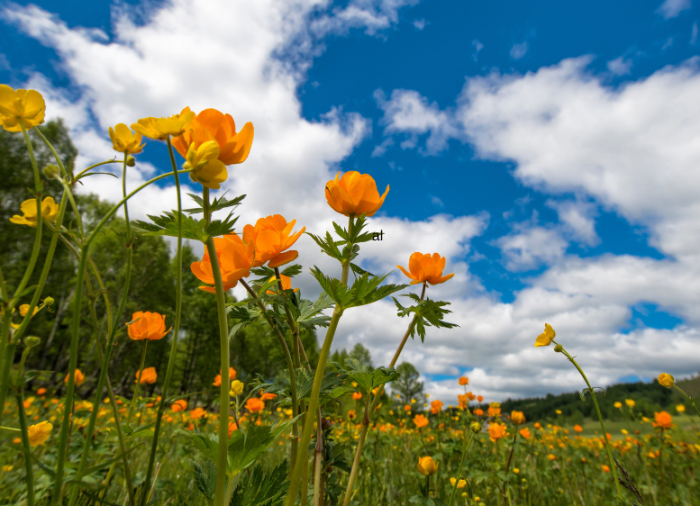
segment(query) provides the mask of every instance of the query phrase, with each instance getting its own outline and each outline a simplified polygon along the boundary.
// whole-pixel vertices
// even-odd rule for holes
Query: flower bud
[[[479,434],[477,433],[481,432],[482,428],[481,424],[477,422],[473,422],[470,427],[471,432],[475,433],[473,434]]]
[[[126,165],[130,167],[136,166],[135,165],[135,159],[133,156],[129,155],[127,158]]]
[[[658,382],[663,386],[670,389],[674,386],[675,379],[672,375],[665,373],[661,373],[658,377]]]
[[[40,344],[41,342],[40,338],[39,338],[35,336],[29,336],[25,338],[24,342],[28,349],[29,348],[34,347]]]
[[[52,306],[54,303],[55,301],[51,296],[47,297],[43,300],[43,305],[46,306]]]
[[[60,172],[59,168],[55,165],[51,164],[47,164],[43,169],[43,172],[44,176],[48,179],[59,179],[60,177]]]
[[[560,344],[556,344],[554,350],[555,352],[560,353],[563,351],[563,346]]]

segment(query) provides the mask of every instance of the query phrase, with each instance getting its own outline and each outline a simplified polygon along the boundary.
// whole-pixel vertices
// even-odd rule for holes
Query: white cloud
[[[672,46],[674,41],[674,38],[669,36],[662,46],[661,49],[663,51]]]
[[[698,26],[697,22],[694,22],[692,26],[691,32],[690,45],[694,45],[697,41],[698,33]]]
[[[664,17],[664,19],[669,19],[677,16],[683,11],[691,8],[691,0],[665,0],[656,11],[658,13]]]
[[[472,46],[474,47],[474,51],[472,55],[472,60],[476,61],[478,57],[478,55],[485,45],[478,40],[476,39],[472,41]]]
[[[415,20],[413,23],[414,27],[420,31],[421,31],[425,28],[426,24],[426,20],[424,19],[418,19],[420,20]]]
[[[351,0],[345,8],[334,8],[331,13],[323,14],[311,22],[311,30],[317,35],[322,37],[330,33],[343,35],[353,28],[365,28],[365,33],[372,35],[399,22],[398,12],[402,7],[416,5],[421,0]],[[315,2],[321,5],[328,2]]]
[[[516,226],[514,232],[498,239],[493,243],[500,248],[506,261],[505,267],[511,271],[525,271],[539,268],[543,265],[550,265],[562,258],[569,243],[563,239],[558,231],[540,226]]]
[[[516,59],[516,60],[524,57],[528,49],[528,45],[527,41],[523,41],[525,42],[514,44],[511,49],[510,54],[511,58]]]
[[[597,206],[589,202],[573,201],[569,200],[561,201],[550,200],[546,204],[557,211],[560,223],[562,224],[562,234],[571,238],[591,246],[598,244],[600,240],[595,230],[595,223],[594,218],[597,213]]]
[[[623,75],[631,73],[632,62],[630,59],[626,59],[622,56],[617,58],[606,63],[609,71],[616,75]]]
[[[454,120],[450,111],[441,111],[436,103],[429,104],[427,99],[414,90],[394,90],[387,101],[383,90],[376,90],[375,97],[379,106],[384,112],[384,116],[381,122],[385,125],[385,135],[396,133],[407,133],[412,136],[401,144],[404,149],[416,147],[418,135],[429,133],[426,143],[425,154],[436,154],[445,149],[449,139],[460,134],[454,125]]]

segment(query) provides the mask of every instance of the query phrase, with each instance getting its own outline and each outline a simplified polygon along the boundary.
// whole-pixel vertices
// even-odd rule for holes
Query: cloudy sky
[[[184,0],[135,2],[45,1],[0,3],[0,82],[41,91],[47,100],[48,116],[65,118],[79,151],[79,166],[113,157],[106,129],[119,122],[130,124],[141,117],[170,115],[189,105],[195,112],[210,107],[231,113],[238,125],[253,121],[256,135],[249,160],[231,168],[225,189],[249,195],[240,209],[243,223],[278,212],[314,233],[323,233],[338,216],[324,202],[324,184],[339,171],[355,170],[373,175],[380,189],[391,186],[384,208],[371,220],[371,229],[384,231],[384,240],[363,247],[363,265],[374,272],[394,270],[415,251],[445,255],[453,280],[429,290],[429,297],[450,301],[456,330],[430,331],[424,344],[409,341],[402,357],[419,367],[430,393],[450,404],[460,390],[455,379],[463,373],[470,377],[472,390],[492,400],[578,390],[583,384],[574,367],[550,348],[533,349],[534,340],[548,321],[597,386],[652,378],[664,371],[683,377],[700,370],[700,90],[698,25],[700,10],[693,0],[550,1],[326,0]],[[408,322],[397,317],[391,300],[347,311],[341,322],[334,347],[367,346],[377,365],[389,362]],[[131,202],[131,212],[140,218],[174,207],[174,187],[170,182],[146,190]],[[130,186],[170,169],[163,144],[151,141],[128,178]],[[335,267],[306,236],[298,241],[301,264],[333,272]],[[85,189],[113,202],[121,195],[112,178],[88,178]],[[306,273],[297,280],[306,299],[316,297],[320,288]],[[397,270],[389,280],[406,281]]]

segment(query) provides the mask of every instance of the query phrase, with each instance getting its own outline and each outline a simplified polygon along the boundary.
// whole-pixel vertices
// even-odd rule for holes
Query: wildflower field
[[[556,410],[551,421],[530,419],[526,409],[506,412],[499,403],[484,399],[466,376],[457,380],[463,391],[450,405],[399,386],[411,368],[399,360],[408,338],[426,340],[434,328],[451,329],[449,302],[430,299],[430,286],[451,282],[440,252],[418,252],[395,261],[407,284],[394,285],[358,266],[362,245],[373,239],[368,224],[390,195],[388,184],[382,193],[372,176],[353,171],[338,175],[317,192],[341,218],[330,231],[309,230],[290,216],[272,215],[242,226],[233,213],[246,196],[209,198],[227,178],[229,167],[247,161],[255,135],[251,122],[238,129],[231,116],[211,108],[196,114],[188,108],[168,118],[142,118],[130,126],[118,123],[107,133],[119,158],[81,169],[66,161],[69,142],[57,142],[56,125],[44,124],[45,104],[39,92],[0,85],[0,118],[5,142],[24,142],[31,182],[9,221],[23,253],[15,263],[0,266],[1,337],[0,346],[0,504],[219,505],[532,505],[700,505],[700,410],[670,374],[660,373],[657,382],[682,400],[671,410],[653,410],[633,397],[614,402],[617,421],[606,420],[600,408],[601,391],[585,374],[586,363],[567,353],[567,336],[558,336],[550,323],[531,342],[554,360],[567,360],[581,376],[581,401],[591,416],[576,424]],[[397,312],[396,351],[390,363],[374,366],[362,357],[330,353],[342,314],[393,296]],[[294,245],[307,239],[340,264],[340,279],[310,269],[322,290],[317,300],[305,300],[293,281],[301,273]],[[130,221],[128,201],[148,185],[172,177],[178,189],[178,206],[146,221]],[[123,199],[116,204],[92,203],[74,192],[82,180],[112,162],[121,167]],[[144,148],[143,137],[162,142],[173,166],[138,188],[128,188],[126,174]],[[168,296],[162,298],[152,284],[145,295],[141,283],[153,270],[146,260],[155,261],[163,236],[173,237],[176,245]],[[216,347],[200,355],[218,373],[204,381],[197,375],[196,353],[180,340],[183,329],[205,320],[214,330]],[[276,364],[266,373],[244,374],[233,366],[247,336],[266,344],[257,354]],[[65,295],[49,292],[52,273],[73,265]],[[189,177],[202,193],[181,196],[180,179]],[[204,255],[194,259],[182,239],[203,243]],[[241,283],[249,297],[237,301],[226,293]],[[419,285],[420,295],[405,292],[409,285]],[[212,212],[228,211],[225,219],[212,219]]]

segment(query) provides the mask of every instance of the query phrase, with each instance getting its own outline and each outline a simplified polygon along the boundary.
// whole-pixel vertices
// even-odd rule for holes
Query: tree
[[[368,349],[364,347],[361,343],[357,343],[349,353],[345,348],[339,351],[336,350],[331,356],[331,360],[340,364],[343,365],[347,358],[355,358],[368,365],[370,370],[374,370],[371,355]]]
[[[425,397],[423,392],[424,384],[418,381],[420,374],[418,370],[411,364],[407,362],[402,362],[396,369],[400,376],[399,378],[391,383],[392,391],[400,396],[398,402],[403,405],[407,404],[417,405],[422,406],[425,402]],[[415,399],[416,403],[414,404],[410,401]]]

